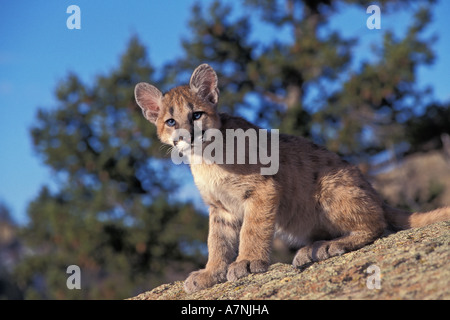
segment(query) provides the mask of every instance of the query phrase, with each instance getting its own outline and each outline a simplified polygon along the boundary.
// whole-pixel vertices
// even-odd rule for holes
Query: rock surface
[[[435,224],[422,228],[406,230],[378,239],[374,243],[356,251],[313,264],[301,270],[295,268],[290,265],[278,263],[272,265],[266,273],[250,275],[235,282],[226,282],[192,294],[185,294],[182,281],[162,285],[150,291],[141,294],[131,299],[141,300],[160,299],[450,299],[450,221]],[[370,284],[376,284],[378,274],[380,289],[370,289]]]

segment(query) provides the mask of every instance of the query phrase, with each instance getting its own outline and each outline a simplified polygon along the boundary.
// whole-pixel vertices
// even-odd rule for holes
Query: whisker
[[[166,148],[165,152],[165,156],[166,155],[170,154],[175,147],[170,145],[163,145],[163,148],[160,149]]]
[[[163,151],[164,148],[168,146],[164,144],[162,144],[161,146],[160,144],[159,150],[162,151]]]

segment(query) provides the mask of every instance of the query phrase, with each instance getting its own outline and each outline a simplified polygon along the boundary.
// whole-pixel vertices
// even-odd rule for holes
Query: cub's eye
[[[168,127],[173,127],[176,123],[177,122],[173,119],[169,119],[165,121],[166,125],[170,126]]]
[[[204,112],[194,112],[193,115],[193,120],[197,120],[200,119]]]

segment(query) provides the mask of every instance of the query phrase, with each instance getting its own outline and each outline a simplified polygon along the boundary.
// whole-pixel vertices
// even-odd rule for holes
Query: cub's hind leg
[[[297,253],[293,262],[294,266],[301,266],[308,263],[322,260],[358,249],[372,242],[382,234],[386,226],[381,200],[370,185],[355,168],[347,167],[319,179],[316,198],[316,217],[321,229],[325,230],[332,236],[332,240],[322,239],[300,249]]]
[[[308,263],[320,261],[358,249],[374,241],[379,235],[379,233],[375,233],[364,231],[356,231],[332,240],[323,240],[317,241],[298,250],[294,258],[293,263],[294,267],[300,267]]]

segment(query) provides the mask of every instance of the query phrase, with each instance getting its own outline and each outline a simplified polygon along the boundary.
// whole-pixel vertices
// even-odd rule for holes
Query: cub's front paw
[[[252,273],[261,273],[267,271],[268,267],[268,263],[262,260],[243,260],[237,261],[229,265],[227,275],[227,281],[235,281]]]
[[[223,282],[226,280],[225,276],[225,272],[217,272],[213,273],[205,269],[202,269],[191,273],[185,281],[184,284],[184,290],[188,293],[193,293],[200,290],[210,287],[218,283]]]

